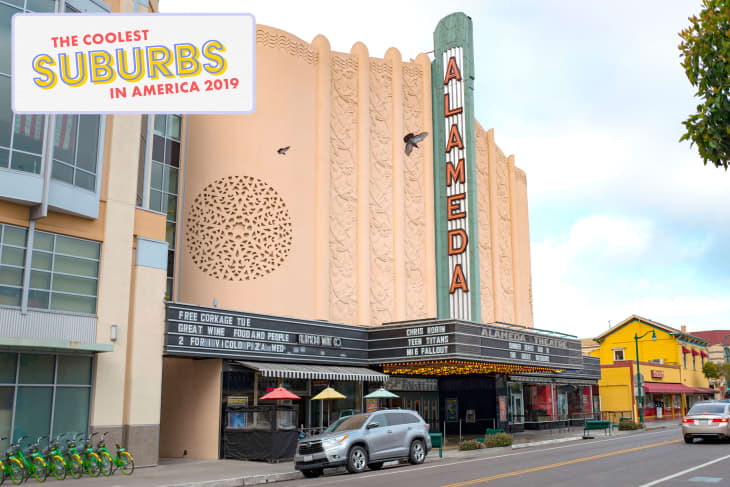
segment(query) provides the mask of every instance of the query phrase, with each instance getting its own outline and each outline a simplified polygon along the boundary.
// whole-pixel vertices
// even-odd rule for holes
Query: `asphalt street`
[[[458,487],[487,485],[491,487],[548,486],[634,486],[638,487],[673,486],[730,485],[730,443],[719,441],[697,441],[691,445],[683,443],[679,426],[671,426],[665,429],[628,436],[578,441],[547,447],[508,451],[496,456],[453,459],[416,466],[392,466],[376,472],[366,472],[356,475],[337,473],[314,479],[297,480],[281,483],[282,487],[315,487],[345,485],[349,487],[407,486],[428,487]]]

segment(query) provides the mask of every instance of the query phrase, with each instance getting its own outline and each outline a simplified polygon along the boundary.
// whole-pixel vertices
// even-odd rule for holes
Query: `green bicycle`
[[[12,444],[11,443],[6,451],[5,462],[0,459],[0,485],[5,479],[6,475],[10,477],[13,483],[17,485],[21,484],[25,478],[25,469],[22,462],[17,457],[17,452],[19,451],[20,447],[19,443]],[[2,437],[0,441],[8,439],[7,437]]]
[[[83,472],[83,464],[80,456],[76,449],[75,437],[73,433],[62,433],[59,438],[68,434],[71,434],[71,439],[67,440],[67,445],[65,454],[63,457],[68,471],[75,480],[81,477]]]
[[[26,479],[32,476],[40,482],[44,482],[46,479],[48,474],[45,462],[40,454],[38,447],[38,442],[30,445],[26,452],[30,459],[26,458],[22,448],[20,448],[23,439],[27,438],[27,434],[18,439],[17,443],[19,447],[17,451],[17,458],[25,465],[24,473]]]
[[[59,446],[59,440],[63,434],[57,436],[56,441],[48,440],[48,444],[46,448],[44,448],[42,452],[47,464],[49,473],[53,475],[58,480],[65,480],[67,473],[67,466]]]
[[[108,450],[105,445],[104,440],[105,437],[108,432],[103,432],[95,450],[101,461],[101,473],[105,476],[110,476],[113,472],[115,464],[110,452]],[[97,432],[91,435],[93,437]]]
[[[134,461],[132,455],[123,446],[116,444],[117,450],[116,457],[113,458],[111,454],[104,444],[104,439],[108,432],[104,432],[101,437],[96,450],[101,462],[101,471],[105,476],[109,476],[114,471],[115,467],[122,471],[123,474],[130,475],[134,472]]]
[[[83,452],[80,454],[74,450],[74,452],[81,456],[83,471],[94,477],[98,477],[100,473],[101,462],[98,456],[94,451],[93,445],[90,440],[91,436],[89,436],[84,444]],[[85,433],[80,433],[76,436],[81,436]]]

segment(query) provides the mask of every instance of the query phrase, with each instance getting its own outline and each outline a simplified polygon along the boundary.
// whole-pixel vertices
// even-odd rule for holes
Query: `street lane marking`
[[[591,441],[588,445],[584,441],[580,441],[567,445],[533,450],[529,449],[512,453],[487,457],[479,457],[466,460],[460,460],[452,462],[445,461],[430,465],[421,466],[417,466],[410,468],[390,468],[385,471],[373,474],[369,472],[363,474],[358,478],[366,478],[386,476],[399,474],[416,473],[426,470],[431,469],[476,462],[481,462],[515,456],[519,456],[545,452],[562,449],[594,445],[598,443],[636,438],[644,438],[648,436],[661,435],[674,432],[666,428],[660,431],[642,433],[639,435],[630,435]],[[341,475],[333,475],[309,484],[303,484],[303,487],[317,487],[329,484],[341,484],[342,480],[334,480],[326,481],[327,478],[339,477]],[[177,487],[186,486],[189,484],[178,484],[168,487]]]
[[[730,458],[730,454],[716,459],[703,464],[699,465],[665,477],[640,486],[641,487],[650,487],[674,478],[681,476],[685,474],[705,467],[724,460]]]
[[[461,487],[481,483],[485,483],[491,480],[517,476],[533,472],[555,468],[559,467],[598,459],[641,450],[658,447],[680,442],[682,440],[671,440],[658,443],[616,451],[570,460],[532,468],[500,474],[488,477],[479,478],[472,480],[450,484],[441,487]],[[647,487],[654,484],[647,484]]]

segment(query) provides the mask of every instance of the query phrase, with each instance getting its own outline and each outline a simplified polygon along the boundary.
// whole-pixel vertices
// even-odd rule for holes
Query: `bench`
[[[588,431],[593,430],[602,430],[606,431],[608,435],[610,435],[611,421],[594,420],[586,420],[583,435],[586,438]]]
[[[483,438],[476,438],[475,440],[478,442],[483,443],[485,440],[486,436],[490,436],[491,435],[505,433],[504,429],[487,428],[485,433],[485,437]]]
[[[439,457],[442,458],[443,450],[443,435],[440,433],[429,433],[429,436],[431,440],[432,446],[434,448],[438,447],[439,449]]]

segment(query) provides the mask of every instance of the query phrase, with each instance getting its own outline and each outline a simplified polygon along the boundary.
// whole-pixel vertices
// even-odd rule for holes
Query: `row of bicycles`
[[[106,447],[104,440],[107,432],[103,432],[95,448],[93,444],[93,438],[99,432],[90,434],[84,441],[84,433],[60,433],[54,441],[47,436],[42,436],[25,448],[21,448],[21,442],[29,436],[21,437],[6,450],[5,458],[0,460],[0,485],[9,477],[17,486],[31,477],[43,483],[50,474],[58,480],[64,480],[68,474],[77,480],[84,474],[94,477],[101,475],[110,476],[117,469],[127,476],[134,472],[134,460],[130,452],[120,445],[116,445],[116,455],[112,455]],[[48,440],[46,447],[40,448],[43,439]],[[64,438],[64,445],[60,444]]]

